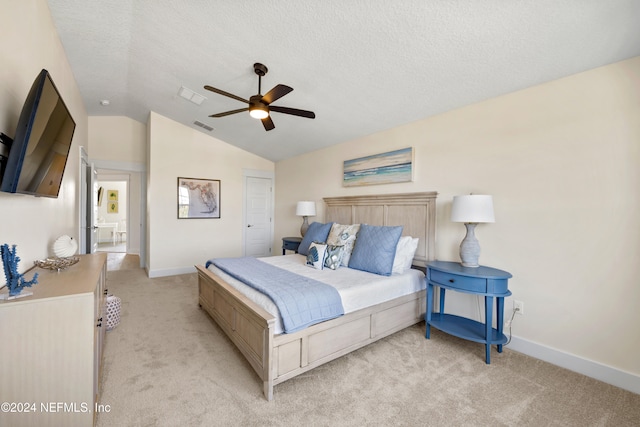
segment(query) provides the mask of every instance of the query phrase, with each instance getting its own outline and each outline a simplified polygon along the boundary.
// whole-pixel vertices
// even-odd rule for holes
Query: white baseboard
[[[147,270],[148,277],[153,278],[171,276],[185,274],[195,273],[196,271],[195,267],[186,267],[171,269]]]
[[[640,376],[632,373],[627,372],[571,354],[530,341],[513,336],[508,346],[509,349],[516,351],[567,369],[604,382],[635,393],[640,394]]]

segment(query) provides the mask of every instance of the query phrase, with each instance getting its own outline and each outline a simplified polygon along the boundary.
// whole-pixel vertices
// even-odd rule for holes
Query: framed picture
[[[118,213],[118,202],[116,201],[108,201],[107,212],[108,213]]]
[[[346,187],[393,183],[408,182],[413,180],[414,151],[412,147],[402,149],[355,159],[344,161],[343,174],[343,186]]]
[[[220,180],[201,179],[178,177],[178,219],[207,218],[220,218],[220,195],[221,185]]]
[[[118,190],[108,190],[108,201],[118,201]]]

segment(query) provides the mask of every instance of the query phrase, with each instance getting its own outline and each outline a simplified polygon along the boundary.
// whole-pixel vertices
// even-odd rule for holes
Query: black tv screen
[[[43,69],[36,78],[28,95],[19,118],[14,140],[11,146],[0,190],[12,193],[22,193],[48,197],[58,197],[59,192],[76,124],[60,95],[47,70]]]

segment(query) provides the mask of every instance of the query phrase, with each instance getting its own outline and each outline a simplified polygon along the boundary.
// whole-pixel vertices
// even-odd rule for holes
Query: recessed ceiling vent
[[[199,94],[194,91],[182,86],[179,90],[178,95],[191,102],[192,102],[197,105],[201,105],[204,100],[207,98]]]
[[[203,123],[199,121],[194,121],[194,124],[210,132],[214,130],[214,128]]]

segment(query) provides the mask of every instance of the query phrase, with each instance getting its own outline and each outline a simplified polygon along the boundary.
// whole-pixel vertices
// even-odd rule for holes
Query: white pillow
[[[309,247],[309,251],[307,255],[306,261],[306,265],[310,266],[316,269],[323,270],[326,256],[327,252],[327,245],[323,243],[316,242],[312,242]]]
[[[392,274],[401,274],[411,268],[412,262],[419,242],[419,238],[414,238],[410,236],[405,236],[400,238],[397,247],[392,270]]]

